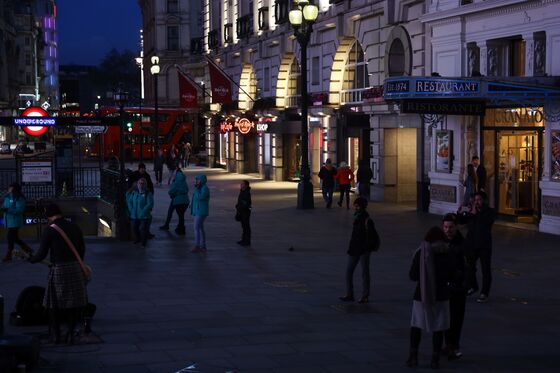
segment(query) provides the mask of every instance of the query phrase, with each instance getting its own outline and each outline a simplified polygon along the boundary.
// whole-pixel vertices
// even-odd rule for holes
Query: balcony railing
[[[286,96],[285,101],[286,107],[293,108],[302,106],[301,105],[301,95],[295,95],[291,96]]]
[[[289,0],[276,0],[275,3],[275,14],[276,24],[282,24],[288,21],[289,12],[291,8],[291,1]]]
[[[232,23],[228,23],[224,25],[224,43],[232,43],[233,41],[233,34],[232,36],[233,30],[233,25]]]
[[[258,9],[258,24],[259,30],[264,31],[269,29],[269,7],[265,6],[267,7],[262,7]]]
[[[201,37],[197,38],[192,38],[191,41],[191,54],[201,54],[203,53],[203,49],[204,39]]]
[[[253,21],[252,14],[248,14],[237,19],[237,36],[240,40],[242,38],[249,37],[253,32]]]
[[[213,49],[218,47],[219,45],[219,30],[217,29],[213,29],[215,30],[211,30],[208,34],[208,45],[210,49]]]
[[[340,103],[343,104],[356,104],[363,103],[363,95],[364,91],[369,88],[357,88],[359,89],[344,90],[340,92]]]

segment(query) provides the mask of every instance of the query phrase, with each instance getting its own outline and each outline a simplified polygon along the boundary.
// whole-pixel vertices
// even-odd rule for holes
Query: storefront
[[[484,190],[488,194],[490,207],[495,208],[501,219],[519,223],[538,224],[540,231],[560,234],[560,136],[560,88],[554,86],[556,78],[538,78],[538,84],[518,79],[508,82],[506,77],[497,81],[473,78],[450,79],[429,77],[390,78],[385,81],[385,100],[399,103],[401,113],[418,113],[421,117],[426,137],[425,146],[430,148],[422,153],[430,157],[427,175],[429,179],[429,212],[440,214],[455,211],[463,204],[464,188],[462,184],[466,176],[466,167],[471,161],[473,156],[479,156],[487,174]]]

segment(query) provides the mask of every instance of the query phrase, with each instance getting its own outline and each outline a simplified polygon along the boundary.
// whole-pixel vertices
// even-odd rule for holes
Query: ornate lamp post
[[[141,81],[140,90],[139,110],[140,120],[141,141],[140,146],[140,162],[143,162],[143,146],[145,142],[143,126],[142,106],[144,98],[144,71],[143,52],[141,49],[140,56],[135,58],[136,63],[140,70],[140,83]]]
[[[154,122],[155,130],[154,129],[155,136],[155,142],[154,140],[155,148],[153,153],[154,157],[159,147],[159,124],[158,101],[158,76],[160,72],[159,57],[155,55],[151,57],[151,61],[152,65],[150,69],[151,73],[154,77],[155,113],[155,124]]]
[[[125,128],[124,107],[129,99],[129,94],[120,87],[113,93],[113,99],[119,108],[120,123],[119,130],[119,167],[120,171],[117,192],[117,197],[115,203],[115,207],[117,222],[117,237],[121,240],[128,240],[129,234],[129,226],[126,211],[126,206],[125,195],[127,188],[126,181],[124,155],[125,156],[124,144]]]
[[[297,207],[301,209],[314,209],[313,188],[310,178],[309,156],[308,153],[309,146],[308,123],[308,109],[307,70],[307,47],[309,42],[313,24],[316,20],[318,15],[318,7],[312,1],[304,0],[294,0],[295,9],[292,9],[289,13],[289,20],[294,30],[295,36],[300,46],[301,56],[300,65],[301,63],[301,95],[302,99],[301,122],[301,147],[302,159],[300,181],[298,185],[297,203]]]

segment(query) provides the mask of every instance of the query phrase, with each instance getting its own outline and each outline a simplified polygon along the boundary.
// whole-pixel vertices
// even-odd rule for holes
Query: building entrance
[[[496,166],[497,182],[497,200],[498,212],[501,214],[515,216],[517,221],[534,222],[538,211],[538,182],[540,178],[539,170],[541,170],[539,151],[540,147],[538,131],[496,131],[497,141],[497,156],[498,162]]]

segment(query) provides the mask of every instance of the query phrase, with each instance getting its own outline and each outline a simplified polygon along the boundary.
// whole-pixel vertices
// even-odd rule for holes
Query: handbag
[[[55,224],[50,225],[50,227],[56,230],[62,237],[73,252],[77,259],[84,274],[85,278],[87,282],[91,281],[93,273],[91,267],[85,264],[79,255],[74,245],[63,230]]]

